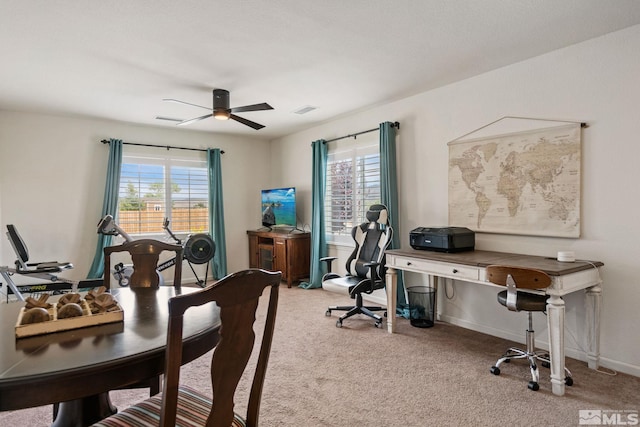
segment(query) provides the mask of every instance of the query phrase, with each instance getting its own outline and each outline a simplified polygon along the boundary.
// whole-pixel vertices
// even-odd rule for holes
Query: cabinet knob
[[[407,262],[406,265],[409,266],[413,264],[411,262]]]
[[[452,271],[455,275],[458,271],[458,270],[454,268]]]

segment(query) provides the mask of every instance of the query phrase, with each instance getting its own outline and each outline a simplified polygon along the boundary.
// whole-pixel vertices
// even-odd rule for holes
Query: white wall
[[[272,142],[272,170],[278,171],[275,180],[310,192],[311,141],[345,135],[377,126],[382,121],[400,121],[398,148],[400,231],[403,247],[408,247],[408,231],[418,226],[447,225],[447,203],[448,150],[447,142],[504,116],[518,116],[588,122],[589,127],[583,130],[582,199],[582,230],[580,239],[570,239],[489,234],[476,234],[476,248],[554,257],[558,250],[573,250],[580,259],[602,260],[605,264],[602,275],[604,282],[602,314],[601,351],[603,365],[640,376],[640,343],[637,332],[640,328],[640,272],[638,268],[640,229],[637,213],[640,209],[637,186],[640,181],[640,145],[637,141],[640,63],[640,26],[636,26],[450,85],[342,118]],[[459,282],[448,285],[449,299],[444,297],[443,287],[439,293],[442,313],[449,321],[522,342],[527,316],[515,316],[497,304],[494,289]],[[567,296],[567,355],[584,360],[584,327],[585,321],[584,294]],[[546,339],[546,322],[542,317],[536,320],[537,339],[543,346]],[[300,211],[308,224],[311,216],[311,196],[305,196]],[[408,275],[409,284],[423,283],[423,278]]]
[[[260,227],[260,190],[269,174],[269,165],[263,160],[269,158],[269,141],[227,135],[135,125],[103,120],[0,111],[0,220],[3,228],[0,243],[0,265],[13,265],[16,256],[4,235],[6,224],[15,224],[27,244],[33,261],[71,261],[76,268],[60,275],[75,280],[85,279],[92,261],[97,241],[96,226],[101,216],[107,162],[108,146],[99,142],[103,139],[118,138],[126,142],[204,148],[219,148],[225,151],[222,159],[228,268],[230,272],[248,267],[248,245],[245,230]],[[185,279],[194,276],[185,263],[183,270]],[[17,283],[33,283],[17,276],[14,276]],[[172,278],[173,268],[164,272],[168,279]]]

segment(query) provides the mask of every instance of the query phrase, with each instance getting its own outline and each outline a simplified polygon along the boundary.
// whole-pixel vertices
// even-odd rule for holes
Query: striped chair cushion
[[[127,408],[116,414],[93,425],[97,427],[156,427],[159,425],[162,400],[161,395],[157,395],[144,401]],[[177,412],[176,427],[201,427],[205,425],[212,404],[211,399],[205,396],[193,389],[185,386],[180,386],[178,396],[178,407]],[[230,427],[246,427],[245,421],[238,415],[234,413],[234,418]]]

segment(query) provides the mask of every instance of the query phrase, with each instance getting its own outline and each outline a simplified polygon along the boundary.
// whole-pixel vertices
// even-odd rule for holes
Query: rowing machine
[[[183,259],[186,259],[197,281],[198,285],[203,286],[206,284],[209,266],[207,263],[204,280],[200,280],[192,264],[204,264],[211,260],[215,253],[215,244],[212,238],[207,234],[202,233],[189,235],[184,243],[172,232],[169,226],[170,220],[166,217],[163,222],[163,228],[176,243],[183,246]],[[111,215],[107,215],[98,222],[98,233],[109,235],[121,235],[128,242],[135,240],[129,235],[116,223]],[[127,286],[133,270],[133,266],[120,263],[114,266],[113,276],[121,286]],[[156,270],[160,272],[169,268],[175,265],[177,261],[175,257],[170,259],[159,264]]]

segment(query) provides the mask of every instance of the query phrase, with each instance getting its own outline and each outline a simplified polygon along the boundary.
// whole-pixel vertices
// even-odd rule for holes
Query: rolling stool
[[[490,370],[493,375],[500,375],[500,367],[502,363],[508,363],[513,359],[527,359],[530,367],[532,379],[528,384],[529,389],[535,391],[539,390],[539,373],[536,361],[540,359],[542,366],[549,368],[550,364],[550,359],[547,352],[536,352],[534,333],[532,322],[532,315],[533,311],[545,312],[547,296],[525,292],[518,292],[518,289],[541,290],[551,285],[551,279],[545,272],[534,269],[497,265],[487,266],[487,279],[494,284],[506,286],[506,290],[499,292],[497,296],[499,303],[505,306],[511,311],[528,311],[528,328],[526,332],[526,350],[515,348],[509,348]],[[565,366],[565,385],[570,386],[574,384],[571,373]]]

